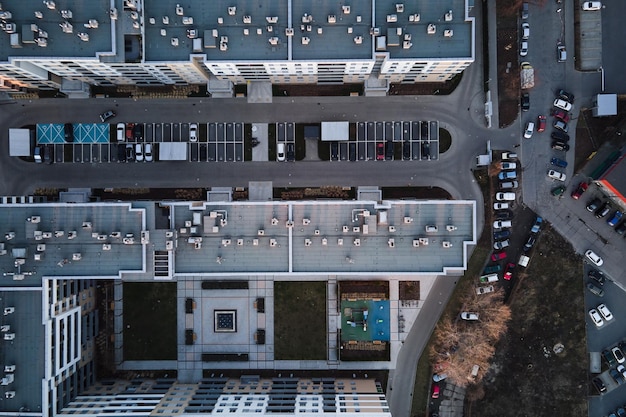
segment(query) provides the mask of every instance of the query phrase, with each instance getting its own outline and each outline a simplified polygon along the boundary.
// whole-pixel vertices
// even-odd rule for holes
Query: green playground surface
[[[341,317],[342,341],[390,341],[390,313],[388,300],[377,301],[369,300],[359,300],[355,301],[341,301]]]

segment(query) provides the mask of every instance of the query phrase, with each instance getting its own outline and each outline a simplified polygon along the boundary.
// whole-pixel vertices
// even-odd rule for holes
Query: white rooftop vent
[[[323,29],[322,27],[318,27],[317,29],[317,33],[320,35],[323,34]]]
[[[68,239],[70,240],[76,238],[77,234],[77,232],[75,231],[69,231],[68,234]]]
[[[262,28],[257,28],[257,35],[262,35],[263,31],[262,33]]]
[[[156,24],[156,19],[154,17],[150,17],[149,19],[149,23],[152,25]]]
[[[38,37],[41,38],[48,38],[48,32],[42,29],[39,29],[38,33]]]
[[[66,21],[58,25],[62,28],[62,29],[64,33],[73,33],[73,26],[68,22]]]
[[[404,224],[411,224],[413,222],[413,218],[407,216],[406,215],[403,219]]]
[[[436,25],[431,23],[427,25],[427,33],[431,35],[436,33]]]
[[[356,21],[357,23],[361,23],[362,21],[362,17],[361,15],[357,15],[356,17]]]
[[[162,23],[166,25],[170,24],[169,23],[169,17],[167,16],[163,16],[162,19]]]
[[[294,29],[292,28],[286,28],[285,31],[286,36],[293,36],[294,34]]]
[[[246,36],[248,36],[250,31],[249,30],[248,28],[244,28],[243,30],[243,34]]]
[[[412,244],[413,247],[419,247],[420,245],[419,240],[417,239],[413,239]]]
[[[16,235],[15,232],[9,232],[5,234],[5,240],[10,240],[14,238],[15,238]]]
[[[61,15],[62,18],[67,19],[72,19],[73,15],[72,11],[68,9],[66,10],[62,10],[60,11]]]
[[[110,251],[111,249],[111,244],[106,244],[106,243],[102,245],[102,250],[105,251]]]
[[[438,227],[435,225],[426,225],[425,227],[425,231],[428,233],[434,233],[438,232]]]
[[[407,41],[411,41],[412,37],[413,36],[409,33],[405,33],[404,36],[404,40]]]
[[[97,28],[99,27],[99,23],[98,20],[94,19],[90,19],[87,21],[89,22],[83,25],[87,28]]]
[[[3,313],[5,316],[11,314],[13,314],[15,311],[15,307],[5,307],[3,311]]]
[[[182,18],[182,23],[185,25],[191,25],[195,22],[194,21],[193,17],[192,17],[187,16]]]
[[[136,11],[131,11],[130,14],[131,19],[134,20],[138,20],[139,18],[139,13]]]
[[[303,225],[309,225],[310,223],[310,219],[306,218],[302,218],[304,219],[302,221]]]
[[[307,247],[312,245],[312,241],[311,240],[307,238],[306,240],[305,238],[305,246]]]
[[[410,49],[412,47],[412,43],[409,41],[405,41],[407,40],[403,41],[403,49]]]
[[[360,238],[355,238],[353,241],[354,246],[358,246],[357,247],[361,245],[361,243]]]
[[[278,21],[278,17],[276,16],[267,16],[266,19],[267,22],[271,24],[276,24]]]
[[[161,36],[165,37],[167,34],[167,33],[166,29],[162,28],[161,30],[160,28],[160,32]]]
[[[354,27],[350,26],[347,28],[347,33],[350,34],[354,33],[353,32],[353,28]]]
[[[409,19],[408,17],[409,22],[419,22],[421,19],[421,17],[419,13],[417,13],[409,15]]]
[[[73,253],[72,256],[72,260],[74,261],[78,261],[82,259],[82,254],[80,253]]]
[[[220,43],[220,51],[227,51],[228,49],[228,44],[226,43]]]
[[[187,36],[189,39],[193,39],[197,38],[198,33],[196,29],[188,29],[187,32]]]
[[[118,16],[118,12],[116,8],[111,8],[109,12],[110,19],[113,20],[117,20]],[[152,19],[154,19],[153,17]]]
[[[398,3],[394,6],[396,7],[396,12],[399,13],[403,13],[404,11],[404,4],[402,3]]]
[[[243,23],[246,24],[251,24],[252,22],[251,16],[250,15],[247,15],[243,16]]]
[[[228,43],[228,36],[221,36],[220,38],[220,42],[223,43]]]
[[[448,29],[444,30],[444,37],[453,37],[453,30],[451,29]]]
[[[16,391],[6,391],[5,394],[5,398],[7,399],[11,399],[15,397],[16,393]]]
[[[442,243],[442,247],[445,248],[450,248],[452,247],[452,243],[448,241],[443,241]]]
[[[294,222],[292,220],[288,220],[286,223],[286,227],[291,228],[294,226]]]
[[[43,3],[44,4],[46,5],[48,9],[53,10],[56,8],[55,2],[51,0],[44,0]]]
[[[313,16],[306,13],[304,13],[302,19],[302,23],[311,23],[313,20]]]
[[[334,15],[328,15],[328,18],[327,19],[329,24],[333,24],[336,23],[336,16]]]
[[[219,24],[223,24],[224,22],[223,23],[223,19],[222,17],[218,17],[217,19],[217,23]]]
[[[343,5],[342,8],[342,12],[345,14],[350,14],[351,8],[349,5]]]
[[[328,242],[327,238],[322,238],[321,242],[322,244],[322,245],[326,246]]]
[[[244,244],[244,239],[240,238],[238,238],[237,241],[237,246],[243,246]]]
[[[176,4],[175,13],[179,16],[183,16],[184,12],[183,8],[180,4]]]
[[[345,233],[349,232],[349,227],[346,225],[345,224],[342,228],[342,231]]]
[[[358,44],[362,44],[363,41],[362,36],[355,36],[354,39],[354,43],[358,45]]]
[[[391,224],[388,228],[389,232],[392,233],[396,232],[396,227],[392,225]]]
[[[177,37],[173,37],[172,39],[171,37],[171,45],[176,47],[179,46],[179,41]]]
[[[252,240],[253,247],[254,246],[258,246],[259,244],[259,239],[256,239],[256,238]]]
[[[446,225],[446,229],[449,233],[450,232],[454,231],[458,229],[458,227],[454,225]]]
[[[388,245],[390,248],[394,248],[395,246],[395,239],[393,238],[389,238],[388,241]]]
[[[222,239],[221,243],[223,247],[224,245],[225,247],[230,245],[231,244],[231,240],[229,239]]]
[[[277,218],[275,217],[271,219],[271,224],[274,225],[278,225],[279,222]]]
[[[446,12],[444,18],[446,22],[454,20],[453,19],[453,15],[452,10],[448,10],[450,11]]]
[[[43,18],[43,13],[40,11],[35,11],[34,14],[36,18],[41,19]]]
[[[274,238],[270,239],[270,247],[275,247],[277,246],[277,242],[276,239],[272,239]]]
[[[380,28],[376,27],[370,29],[370,35],[377,36],[381,35],[380,34]]]
[[[316,229],[314,232],[315,235],[320,235],[320,233],[321,233],[319,229]]]
[[[261,236],[265,235],[265,233],[264,229],[259,229],[257,233],[259,235],[257,236]]]
[[[344,242],[343,238],[338,238],[337,242],[338,246],[343,246],[343,240]]]
[[[228,9],[228,15],[233,16],[236,14],[236,10],[237,10],[236,6],[229,6]]]
[[[269,25],[266,27],[266,30],[271,33],[272,31],[273,33],[273,26]]]
[[[396,14],[386,15],[386,21],[389,23],[393,23],[398,21],[397,16]]]

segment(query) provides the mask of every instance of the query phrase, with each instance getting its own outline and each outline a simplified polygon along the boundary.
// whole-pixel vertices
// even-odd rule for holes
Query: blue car
[[[615,212],[614,215],[607,220],[607,224],[612,227],[613,227],[620,221],[623,216],[623,213],[619,210]]]
[[[557,167],[566,168],[568,164],[566,161],[558,158],[553,157],[550,161],[551,164],[557,166]]]

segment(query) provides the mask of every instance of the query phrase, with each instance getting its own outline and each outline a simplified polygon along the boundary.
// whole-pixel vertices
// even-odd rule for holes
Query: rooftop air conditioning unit
[[[265,234],[265,233],[264,229],[259,229],[257,233],[259,237],[260,236],[264,236]]]
[[[334,15],[328,15],[328,16],[327,20],[329,24],[333,24],[336,23],[336,16]]]
[[[403,13],[404,11],[404,5],[403,3],[399,3],[395,5],[397,14],[398,13]]]
[[[451,29],[448,29],[444,30],[444,37],[453,37],[453,30]]]
[[[270,247],[275,247],[277,246],[277,242],[276,239],[270,239]]]
[[[251,24],[251,16],[247,15],[245,16],[243,16],[243,23],[246,24]]]
[[[276,16],[268,16],[267,15],[266,20],[269,24],[276,24],[278,21],[278,17]]]
[[[361,44],[362,44],[363,41],[362,36],[358,36],[354,37],[354,43],[358,45]]]
[[[293,36],[294,34],[294,29],[292,28],[286,28],[285,31],[286,36]]]
[[[436,25],[431,23],[432,24],[428,24],[427,29],[427,33],[431,35],[436,33]]]
[[[343,5],[342,8],[342,12],[345,14],[350,14],[351,9],[349,5]]]
[[[393,23],[397,22],[397,16],[396,14],[386,15],[386,21],[389,23]]]
[[[448,10],[450,11],[446,12],[444,18],[446,22],[454,20],[453,19],[453,15],[452,10]]]
[[[312,241],[311,240],[307,238],[306,240],[305,238],[305,246],[308,247],[312,245]]]
[[[184,11],[182,6],[179,5],[181,4],[177,4],[175,9],[176,15],[181,16],[184,14]]]
[[[288,220],[286,223],[286,227],[291,228],[294,226],[294,222],[292,220]]]
[[[416,13],[414,14],[410,14],[408,19],[410,23],[411,22],[418,22],[422,19],[421,18],[420,14]]]
[[[230,16],[234,16],[236,13],[236,8],[237,10],[236,6],[229,6],[228,9],[228,13]]]
[[[279,39],[278,37],[272,37],[270,38],[269,39],[269,43],[272,45],[278,45]]]

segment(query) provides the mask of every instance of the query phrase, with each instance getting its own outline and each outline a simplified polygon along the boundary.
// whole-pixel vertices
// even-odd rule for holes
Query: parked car
[[[73,124],[71,123],[65,123],[64,126],[64,137],[66,142],[70,143],[74,141],[74,131]]]
[[[490,258],[492,262],[495,262],[500,261],[507,258],[507,253],[505,252],[496,252],[498,253],[493,253]]]
[[[295,148],[294,143],[290,142],[286,144],[286,159],[291,162],[295,161]]]
[[[496,250],[502,250],[508,247],[510,244],[509,240],[504,240],[502,241],[498,241],[494,242],[493,248]]]
[[[131,144],[127,144],[126,147],[126,153],[125,160],[128,162],[133,162],[135,159],[134,150],[134,146]]]
[[[487,286],[477,287],[476,290],[476,294],[479,295],[490,293],[494,292],[494,287],[491,285]]]
[[[403,152],[403,159],[406,160],[411,160],[411,150],[410,143],[409,141],[405,141],[404,143],[403,141],[403,148],[402,146]]]
[[[503,276],[504,280],[508,280],[510,281],[512,279],[513,271],[515,268],[515,263],[513,263],[509,262],[506,266],[504,271],[504,275]]]
[[[509,210],[500,210],[495,212],[495,216],[494,214],[496,220],[508,220],[512,219],[513,215],[513,213]]]
[[[606,392],[608,390],[607,389],[603,381],[598,377],[594,377],[592,381],[594,386],[599,393],[602,394]]]
[[[609,309],[607,308],[605,304],[599,304],[597,308],[598,311],[606,321],[609,321],[613,319],[613,316]],[[613,352],[616,357],[618,361],[618,363],[623,363],[624,361],[624,357],[620,349],[618,348],[613,348]],[[618,350],[621,355],[621,361],[618,357],[616,353],[616,349]]]
[[[494,232],[493,235],[494,240],[501,240],[509,238],[511,234],[509,230],[500,230]]]
[[[524,22],[521,26],[522,39],[524,40],[528,40],[529,38],[530,30],[530,26],[528,22]]]
[[[338,142],[334,141],[330,143],[330,157],[331,161],[338,161],[339,159],[339,146]],[[384,155],[383,158],[378,158],[378,154],[376,159],[384,159]],[[385,145],[381,144],[379,144],[383,146]]]
[[[557,45],[557,62],[562,63],[562,62],[566,62],[567,58],[566,48],[564,44],[560,43],[558,44]]]
[[[604,275],[601,271],[595,269],[591,269],[588,273],[588,277],[593,280],[597,282],[600,286],[604,285],[606,279]]]
[[[528,41],[524,40],[522,42],[521,40],[520,48],[519,52],[520,56],[524,57],[527,56],[528,52]]]
[[[118,123],[116,126],[116,138],[118,142],[124,142],[126,138],[125,131],[125,124],[123,123]]]
[[[497,202],[493,204],[493,206],[494,210],[498,210],[509,209],[509,203],[505,203]]]
[[[197,142],[198,138],[197,133],[198,129],[198,125],[195,123],[191,123],[189,126],[189,141],[192,142]]]
[[[488,274],[495,273],[501,270],[501,266],[498,264],[494,265],[491,265],[484,268],[483,274]]]
[[[585,255],[589,261],[590,261],[595,265],[599,267],[603,265],[603,259],[592,250],[586,250]]]
[[[551,192],[552,195],[557,197],[562,195],[565,192],[566,188],[565,186],[561,185],[552,189]]]
[[[143,144],[141,143],[136,143],[135,146],[135,159],[137,162],[141,162],[144,161],[143,146]]]
[[[518,158],[518,157],[517,153],[511,152],[503,152],[501,155],[501,159],[505,161],[508,160],[514,160]]]
[[[439,373],[441,374],[434,374],[433,377],[433,381],[435,382],[439,382],[444,380],[447,378],[447,374],[443,373]]]
[[[553,127],[562,131],[566,133],[568,132],[568,124],[560,120],[556,120],[553,124]]]
[[[601,1],[586,1],[582,3],[582,10],[587,11],[596,11],[601,10],[602,6]]]
[[[610,368],[609,373],[618,385],[620,385],[624,383],[624,378],[622,374],[615,369],[611,369]]]
[[[385,158],[387,160],[392,160],[394,155],[394,144],[391,140],[387,140],[389,141],[386,141]]]
[[[622,364],[621,364],[617,366],[616,370],[619,372],[626,378],[626,366],[625,366]]]
[[[626,231],[626,221],[621,221],[616,227],[614,231],[620,235],[623,235]]]
[[[103,123],[107,120],[116,116],[116,114],[113,110],[109,110],[103,113],[99,116],[102,123]]]
[[[277,160],[281,162],[286,160],[285,152],[285,143],[281,142],[277,143]]]
[[[133,132],[133,136],[135,141],[141,141],[143,140],[144,132],[144,125],[141,123],[137,123],[134,125]]]
[[[555,110],[553,114],[555,118],[564,122],[567,123],[569,122],[570,118],[569,114],[563,110]]]
[[[119,162],[125,162],[126,160],[126,145],[122,144],[121,143],[118,147],[117,158]],[[132,149],[132,144],[131,147]]]
[[[146,143],[144,147],[144,158],[146,162],[151,162],[153,161],[152,144],[150,143]]]
[[[598,198],[593,198],[586,207],[587,211],[592,212],[596,211],[600,206],[602,203],[600,199]]]
[[[424,140],[421,144],[421,147],[422,159],[425,160],[430,158],[430,146],[429,142],[424,142]]]
[[[530,98],[528,93],[523,93],[521,99],[521,107],[522,111],[528,111],[530,108]]]
[[[623,216],[623,213],[619,210],[618,210],[607,220],[607,224],[612,227],[613,227],[620,221]]]
[[[534,122],[528,122],[526,125],[525,131],[524,134],[524,138],[529,139],[532,137],[534,130],[535,125]]]
[[[526,19],[528,19],[529,15],[529,6],[528,2],[523,2],[522,5],[521,14],[521,18],[525,20]]]
[[[567,143],[559,141],[553,141],[551,145],[552,149],[557,150],[567,151],[571,148],[570,147]]]
[[[497,193],[496,194],[496,200],[499,201],[513,201],[517,198],[516,197],[515,193],[511,192],[499,192]]]
[[[545,131],[547,121],[546,116],[542,115],[540,115],[538,116],[537,127],[537,132],[541,132]]]
[[[588,313],[593,323],[597,326],[595,327],[600,327],[604,325],[604,322],[597,310],[592,308],[593,309],[590,309]]]
[[[501,170],[515,170],[516,168],[516,163],[514,162],[502,162],[500,165]]]
[[[564,110],[568,112],[572,110],[572,104],[566,101],[559,98],[556,98],[553,103],[553,106],[560,109]]]
[[[571,139],[570,138],[566,133],[559,131],[553,131],[551,134],[551,138],[556,141],[567,142]],[[561,122],[559,121],[555,122],[557,123]]]
[[[547,174],[549,178],[560,181],[563,181],[563,183],[566,179],[566,174],[563,173],[555,170],[549,170]]]
[[[554,157],[550,160],[551,165],[553,165],[562,168],[566,168],[568,164],[565,160]]]
[[[494,221],[493,225],[494,229],[497,229],[508,228],[512,227],[512,222],[509,220],[496,220],[498,221]]]
[[[131,140],[133,139],[133,135],[134,123],[126,123],[126,136],[127,140]]]
[[[580,198],[584,192],[588,189],[588,184],[584,181],[579,183],[578,187],[572,192],[571,197],[576,200]]]
[[[610,211],[611,209],[609,202],[607,201],[597,210],[596,211],[595,216],[598,218],[602,218],[606,216]]]
[[[566,91],[562,89],[559,89],[557,92],[556,96],[573,104],[574,102],[574,98],[575,98],[573,94]]]
[[[543,221],[542,217],[538,216],[537,216],[533,225],[531,228],[530,232],[533,234],[535,234],[539,233],[542,226]]]
[[[587,289],[593,294],[599,297],[603,297],[604,293],[604,290],[596,286],[592,283],[587,283],[586,286]]]
[[[502,171],[498,174],[498,178],[499,180],[516,179],[517,177],[516,171]]]
[[[606,361],[609,367],[612,367],[616,365],[617,364],[614,356],[610,350],[604,350],[602,353],[602,355]]]
[[[478,313],[470,312],[462,312],[461,315],[460,315],[463,320],[474,321],[478,320],[479,318]]]
[[[433,384],[433,389],[431,397],[432,399],[436,399],[439,398],[440,392],[440,388],[438,384]]]
[[[501,182],[500,185],[500,189],[517,189],[519,184],[518,181],[514,180],[515,181],[511,181]]]
[[[377,150],[376,157],[377,160],[384,160],[385,158],[384,143],[380,142],[375,146],[377,146]]]
[[[617,347],[613,347],[611,351],[616,359],[617,363],[620,364],[624,363],[626,360],[623,353],[620,348],[616,346]],[[601,304],[602,307],[605,304]],[[601,314],[603,313],[599,310]],[[612,320],[612,316],[611,314],[611,318]],[[609,320],[611,319],[606,319]]]

